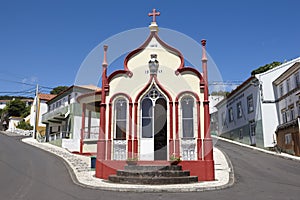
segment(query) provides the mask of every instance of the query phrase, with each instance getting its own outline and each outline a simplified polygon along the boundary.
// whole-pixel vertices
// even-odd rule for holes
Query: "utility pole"
[[[33,137],[34,139],[38,138],[36,136],[37,130],[38,120],[38,116],[39,108],[38,110],[39,105],[38,107],[39,101],[38,96],[39,90],[38,83],[36,86],[35,102],[35,111],[34,122]]]

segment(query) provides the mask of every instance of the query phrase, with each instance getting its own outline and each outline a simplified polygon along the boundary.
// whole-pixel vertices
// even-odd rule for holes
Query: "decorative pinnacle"
[[[107,59],[107,54],[108,46],[106,45],[103,46],[104,52],[104,56],[102,65],[103,67],[107,67],[108,66]]]
[[[201,40],[202,48],[202,61],[207,61],[206,50],[206,40],[204,39]]]

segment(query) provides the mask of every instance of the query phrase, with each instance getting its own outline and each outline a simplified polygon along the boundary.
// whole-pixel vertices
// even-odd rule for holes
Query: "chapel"
[[[210,128],[209,101],[206,47],[206,40],[201,40],[202,54],[198,56],[202,61],[202,73],[194,67],[185,66],[184,57],[180,51],[161,40],[159,36],[159,28],[155,18],[161,14],[154,9],[149,14],[152,18],[148,37],[145,36],[145,42],[125,56],[123,69],[108,74],[109,65],[107,59],[109,47],[104,45],[104,58],[102,66],[102,83],[101,90],[97,92],[96,100],[99,104],[100,117],[99,132],[97,144],[96,177],[106,179],[120,169],[124,168],[127,160],[136,160],[138,165],[164,165],[174,158],[180,159],[182,168],[190,171],[191,175],[198,177],[198,181],[209,181],[215,178],[214,170],[213,149],[212,139],[210,135]]]

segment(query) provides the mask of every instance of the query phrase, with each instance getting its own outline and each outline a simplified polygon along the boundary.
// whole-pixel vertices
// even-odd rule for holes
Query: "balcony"
[[[65,106],[61,107],[46,113],[42,115],[42,123],[47,123],[51,122],[58,123],[65,119],[68,116],[69,112],[69,106]]]

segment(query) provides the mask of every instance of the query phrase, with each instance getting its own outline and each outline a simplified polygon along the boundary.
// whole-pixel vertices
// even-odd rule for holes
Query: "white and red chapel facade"
[[[208,93],[207,70],[206,41],[202,39],[202,73],[192,67],[185,66],[183,56],[180,51],[170,46],[160,39],[158,33],[159,29],[155,17],[160,14],[154,10],[149,15],[153,16],[153,20],[150,26],[150,34],[142,45],[128,54],[124,61],[124,69],[115,71],[108,76],[107,71],[108,65],[106,57],[109,48],[104,46],[104,58],[102,66],[102,88],[95,95],[96,100],[100,105],[100,116],[99,135],[97,143],[96,177],[106,179],[117,170],[125,167],[127,159],[138,159],[138,165],[156,165],[168,163],[171,157],[180,157],[182,168],[190,171],[191,175],[198,176],[198,181],[215,180],[214,169],[213,146],[209,128],[210,123]],[[90,98],[88,94],[80,98],[83,110],[87,109],[84,100]]]

